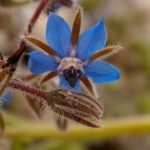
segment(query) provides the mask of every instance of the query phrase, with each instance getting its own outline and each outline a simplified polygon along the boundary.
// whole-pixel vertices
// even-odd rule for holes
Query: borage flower
[[[85,86],[93,93],[93,90],[91,82],[88,78],[91,78],[94,82],[99,83],[106,83],[118,80],[121,74],[117,68],[110,64],[101,60],[118,51],[122,47],[118,46],[112,47],[108,47],[104,48],[107,40],[107,34],[105,24],[103,19],[96,24],[96,25],[89,29],[84,32],[80,35],[81,18],[81,14],[80,9],[75,17],[74,24],[73,22],[72,33],[70,28],[64,19],[54,13],[50,13],[48,19],[46,30],[46,39],[49,46],[42,42],[34,38],[27,36],[26,39],[41,48],[49,54],[49,55],[39,51],[34,51],[29,54],[29,59],[28,66],[30,70],[33,74],[40,74],[51,71],[44,77],[43,82],[44,82],[53,77],[59,74],[60,78],[60,87],[80,92],[80,81],[82,81]],[[95,59],[100,58],[100,61]]]

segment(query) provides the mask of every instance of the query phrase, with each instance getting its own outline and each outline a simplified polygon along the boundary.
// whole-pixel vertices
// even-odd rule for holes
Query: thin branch
[[[27,46],[26,45],[25,41],[21,40],[18,47],[8,58],[5,64],[3,64],[2,68],[4,69],[8,67],[10,67],[14,65],[15,65],[15,67],[13,71],[12,69],[8,78],[10,80],[13,74],[14,73],[17,66],[17,64],[20,59],[20,58],[24,52]],[[30,21],[28,26],[27,31],[25,34],[26,36],[26,34],[30,34],[31,33],[35,23],[36,23],[37,20],[40,14],[44,8],[48,1],[49,0],[41,0],[35,12]],[[5,87],[8,85],[6,85],[5,85],[1,87],[1,91],[0,95],[5,89]],[[7,79],[7,84],[10,82]],[[1,58],[2,60],[2,57]]]
[[[29,24],[28,27],[27,33],[30,33],[28,34],[32,33],[33,28],[40,14],[48,2],[50,0],[41,0],[32,18],[31,19]]]
[[[26,35],[30,34],[31,33],[32,33],[33,28],[38,18],[45,6],[47,4],[48,0],[41,0],[36,10],[35,11],[35,12],[31,19],[27,28],[27,30],[25,34]],[[21,41],[18,48],[16,50],[8,59],[8,63],[14,64],[18,62],[19,59],[23,53],[26,47],[26,43],[22,40]]]

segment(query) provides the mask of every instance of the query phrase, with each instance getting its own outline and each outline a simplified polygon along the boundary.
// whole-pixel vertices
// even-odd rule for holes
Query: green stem
[[[129,135],[146,134],[150,133],[150,116],[134,116],[130,118],[124,118],[109,120],[105,120],[103,124],[105,126],[104,127],[97,129],[90,128],[83,126],[78,125],[74,126],[71,125],[69,130],[64,132],[62,132],[58,130],[53,126],[49,123],[41,121],[34,121],[24,120],[17,118],[13,120],[18,122],[18,124],[17,125],[15,121],[13,126],[12,122],[13,118],[12,121],[9,116],[10,115],[4,115],[5,120],[6,124],[6,129],[4,135],[4,137],[15,138],[21,137],[36,138],[48,138],[60,140],[60,139],[67,140],[87,140],[102,139],[106,139],[123,136],[124,135]],[[11,120],[11,124],[10,125],[8,124],[9,120]]]

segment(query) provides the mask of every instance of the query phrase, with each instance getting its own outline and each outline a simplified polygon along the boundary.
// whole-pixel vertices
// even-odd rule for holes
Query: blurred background
[[[75,1],[73,8],[66,7],[62,7],[56,12],[65,18],[71,26],[77,6],[82,5],[84,12],[82,22],[82,31],[83,31],[96,23],[100,18],[105,17],[108,33],[108,40],[107,45],[121,45],[125,49],[107,60],[119,68],[122,73],[121,79],[115,83],[104,85],[97,85],[97,89],[100,96],[100,100],[104,107],[103,120],[125,117],[127,118],[137,116],[146,115],[150,114],[150,0],[96,0],[81,0]],[[150,133],[145,134],[131,135],[123,135],[120,137],[111,138],[103,140],[95,139],[97,140],[73,141],[68,142],[63,140],[43,139],[31,139],[27,137],[18,138],[0,138],[0,150],[30,150],[34,149],[39,150],[109,150],[150,150]],[[18,43],[19,38],[24,31],[39,1],[37,0],[19,0],[15,1],[9,0],[0,0],[0,53],[1,51],[5,57],[14,51]],[[13,99],[9,104],[4,104],[3,111],[24,118],[36,119],[35,114],[30,109],[27,103],[20,99],[24,99],[22,95],[12,93]],[[38,37],[38,39],[45,40],[45,26],[47,18],[46,10],[40,17],[34,29],[33,36]],[[16,74],[22,75],[24,72],[19,66]]]

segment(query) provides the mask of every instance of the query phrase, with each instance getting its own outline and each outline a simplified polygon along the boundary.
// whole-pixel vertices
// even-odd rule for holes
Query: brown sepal
[[[51,55],[57,55],[56,52],[45,43],[41,41],[30,36],[25,36],[25,39],[33,44],[37,46],[43,50],[47,53]]]
[[[81,77],[80,79],[85,86],[90,92],[93,96],[95,96],[94,89],[94,88],[90,80],[86,77]]]
[[[101,126],[95,124],[91,121],[89,121],[81,117],[74,113],[72,113],[60,108],[61,107],[53,106],[52,109],[53,111],[67,118],[75,121],[90,127],[97,128]]]
[[[94,123],[97,120],[99,120],[102,114],[102,107],[98,104],[99,103],[94,101],[96,100],[90,100],[93,98],[90,98],[84,94],[80,93],[73,92],[61,89],[60,90],[56,90],[50,93],[48,102],[51,107],[52,110],[58,114],[67,118],[70,119],[74,120],[82,124],[93,127],[100,127]]]
[[[73,47],[76,46],[77,43],[79,38],[80,33],[81,21],[81,10],[79,9],[75,17],[72,29],[71,42]]]
[[[123,48],[120,46],[109,46],[111,47],[106,47],[103,49],[95,53],[91,56],[90,55],[89,61],[92,61],[98,58],[103,59],[105,59],[113,55],[114,54],[115,54],[121,50]]]

